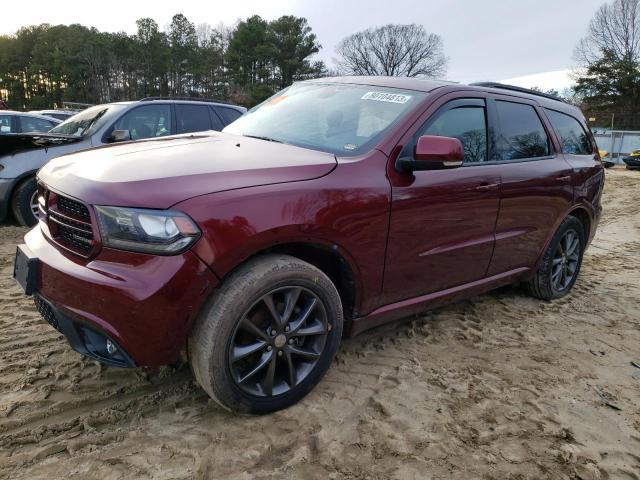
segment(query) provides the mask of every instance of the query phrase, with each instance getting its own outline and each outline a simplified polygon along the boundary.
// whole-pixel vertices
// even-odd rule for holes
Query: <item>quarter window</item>
[[[545,109],[547,115],[552,125],[560,137],[562,144],[562,151],[567,154],[582,155],[589,155],[593,154],[593,149],[587,133],[581,124],[574,118],[568,115],[552,110]]]
[[[474,163],[487,161],[487,133],[485,108],[478,106],[461,106],[444,111],[433,120],[429,120],[418,133],[415,137],[415,141],[419,136],[428,135],[451,137],[459,139],[463,146],[465,163]],[[413,141],[411,148],[416,144]]]
[[[548,138],[541,121],[534,108],[529,105],[503,101],[495,101],[500,127],[500,131],[496,141],[497,155],[500,160],[512,160],[544,157],[550,155],[550,147]]]
[[[224,121],[227,125],[239,118],[242,114],[240,111],[233,109],[225,107],[215,107],[216,110],[220,115]]]

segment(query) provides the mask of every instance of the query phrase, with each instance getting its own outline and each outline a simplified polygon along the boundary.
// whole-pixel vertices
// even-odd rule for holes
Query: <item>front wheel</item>
[[[15,218],[21,225],[31,227],[37,224],[38,220],[38,213],[37,186],[35,177],[31,177],[23,181],[15,188],[12,201],[12,210]]]
[[[233,411],[252,413],[267,413],[288,407],[302,398],[316,385],[330,366],[340,342],[343,324],[342,306],[338,292],[329,278],[317,268],[297,258],[284,255],[265,255],[248,261],[223,282],[196,321],[189,338],[189,358],[195,378],[208,394],[222,406]]]
[[[542,260],[533,278],[525,284],[530,294],[544,300],[550,300],[562,297],[569,293],[577,278],[580,270],[585,243],[585,236],[582,224],[576,217],[568,216],[562,223],[556,232],[545,252]]]

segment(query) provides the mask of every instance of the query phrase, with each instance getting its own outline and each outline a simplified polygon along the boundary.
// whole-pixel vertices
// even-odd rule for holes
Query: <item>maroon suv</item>
[[[582,256],[597,226],[604,175],[594,140],[580,110],[555,98],[499,84],[462,85],[416,79],[347,77],[298,82],[259,105],[224,130],[98,148],[52,160],[38,174],[40,221],[16,252],[15,276],[47,321],[65,335],[74,349],[106,364],[124,367],[155,366],[175,362],[185,351],[198,383],[223,406],[236,411],[267,412],[290,406],[311,390],[327,370],[343,337],[425,309],[520,281],[533,296],[548,300],[568,294],[579,272]]]

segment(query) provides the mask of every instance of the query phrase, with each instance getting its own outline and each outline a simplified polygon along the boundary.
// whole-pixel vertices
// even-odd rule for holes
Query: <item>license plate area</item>
[[[31,295],[36,291],[38,278],[39,260],[25,245],[18,245],[15,258],[14,265],[13,277],[22,288],[26,295]]]

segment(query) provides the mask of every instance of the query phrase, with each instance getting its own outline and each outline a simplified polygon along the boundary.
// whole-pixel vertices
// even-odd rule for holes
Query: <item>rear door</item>
[[[573,202],[572,169],[562,156],[559,145],[541,108],[533,101],[512,96],[493,95],[489,102],[489,107],[496,119],[496,160],[501,166],[502,182],[500,200],[500,210],[496,226],[496,245],[488,274],[493,275],[521,268],[533,267],[559,220],[568,210]]]
[[[456,137],[462,142],[465,154],[463,167],[440,170],[415,171],[413,175],[390,175],[392,186],[392,202],[383,294],[386,303],[423,295],[481,279],[485,276],[492,255],[494,243],[494,230],[499,204],[500,166],[491,164],[491,124],[488,120],[485,98],[477,95],[472,98],[456,98],[441,99],[436,111],[409,133],[400,156],[412,156],[417,138],[422,135],[434,135]]]
[[[600,207],[599,202],[603,186],[604,174],[603,167],[597,156],[597,147],[593,138],[589,133],[583,116],[574,116],[567,113],[545,108],[545,113],[555,131],[560,143],[564,157],[573,170],[574,202],[590,206],[592,210],[592,216],[598,216]],[[587,236],[591,233],[586,231]]]

